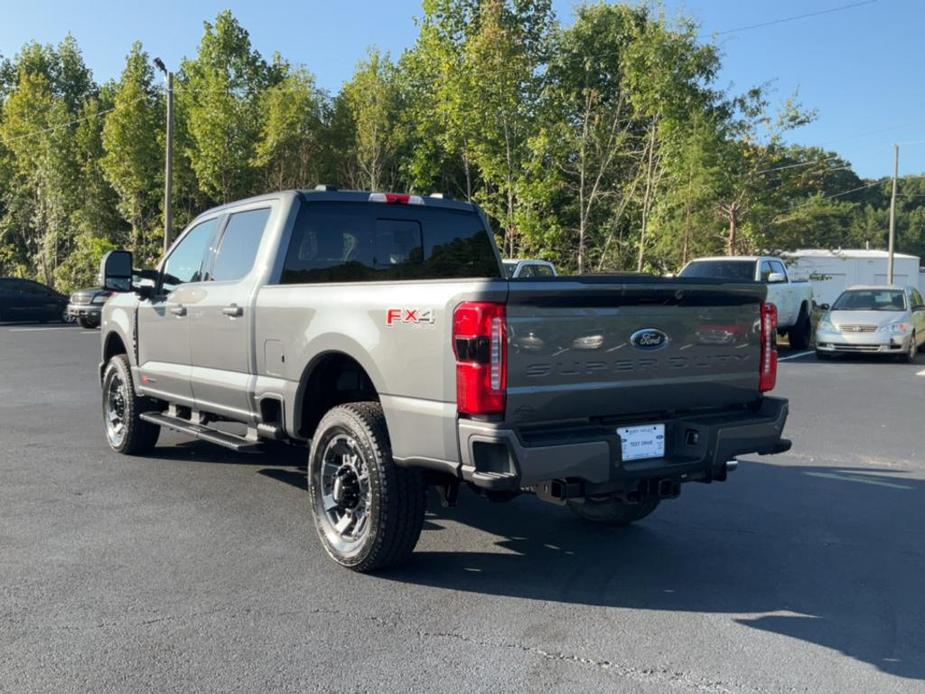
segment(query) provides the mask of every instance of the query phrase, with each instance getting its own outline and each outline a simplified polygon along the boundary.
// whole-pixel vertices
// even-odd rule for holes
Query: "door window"
[[[226,226],[210,278],[214,281],[236,281],[247,275],[253,267],[261,240],[271,212],[270,208],[261,208],[232,214]]]
[[[26,280],[20,280],[20,289],[22,293],[37,296],[47,296],[53,293],[50,289],[40,284]]]
[[[162,292],[169,293],[184,283],[202,281],[202,274],[204,261],[209,242],[218,227],[218,217],[201,223],[191,229],[169,256],[164,266],[161,276]]]

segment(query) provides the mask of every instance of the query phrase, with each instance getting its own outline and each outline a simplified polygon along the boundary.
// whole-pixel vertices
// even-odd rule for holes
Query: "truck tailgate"
[[[508,378],[506,419],[518,423],[648,414],[726,407],[751,402],[759,397],[760,307],[767,290],[761,285],[634,277],[630,278],[564,278],[542,281],[511,281],[507,309],[508,333]]]

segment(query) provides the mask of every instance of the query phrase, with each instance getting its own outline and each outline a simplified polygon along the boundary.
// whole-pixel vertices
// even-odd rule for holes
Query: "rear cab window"
[[[683,269],[679,276],[686,278],[715,279],[742,281],[754,281],[756,260],[705,260],[691,262]],[[762,279],[766,281],[765,268],[763,262],[762,271]],[[766,271],[770,272],[769,266]]]
[[[433,206],[389,205],[361,202],[302,202],[287,250],[280,284],[500,277],[500,271],[492,244],[480,216],[474,212]]]

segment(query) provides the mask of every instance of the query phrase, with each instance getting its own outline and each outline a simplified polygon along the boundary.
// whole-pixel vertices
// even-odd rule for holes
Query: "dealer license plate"
[[[665,424],[660,424],[645,425],[617,428],[617,433],[622,442],[622,461],[629,461],[643,459],[664,457],[665,451]]]

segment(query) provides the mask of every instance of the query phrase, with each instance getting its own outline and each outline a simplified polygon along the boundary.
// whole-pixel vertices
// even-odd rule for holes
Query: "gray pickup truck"
[[[157,268],[153,285],[133,285],[132,254],[116,250],[103,259],[100,276],[113,295],[103,310],[101,379],[104,426],[110,447],[128,455],[151,451],[163,426],[235,450],[259,449],[271,440],[309,447],[307,470],[310,505],[321,542],[334,561],[360,572],[396,564],[409,557],[423,527],[426,488],[435,487],[444,503],[452,504],[462,483],[493,500],[507,500],[525,492],[568,507],[585,520],[621,526],[649,515],[663,499],[677,497],[684,482],[724,481],[742,453],[772,454],[787,450],[791,443],[782,437],[788,401],[764,395],[774,387],[777,365],[775,311],[760,283],[625,276],[506,279],[487,219],[475,205],[436,197],[320,189],[263,195],[207,211],[185,228]]]

